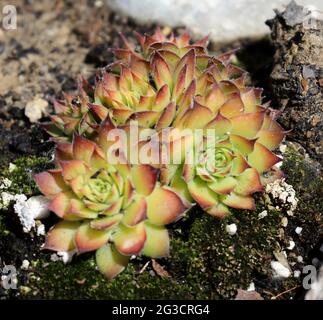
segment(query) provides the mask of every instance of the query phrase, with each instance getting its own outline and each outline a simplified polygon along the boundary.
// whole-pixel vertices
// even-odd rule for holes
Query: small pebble
[[[48,102],[41,98],[37,97],[33,100],[28,102],[25,107],[25,115],[29,120],[32,123],[34,123],[41,119],[44,113],[46,113],[48,105]]]
[[[235,224],[229,224],[231,225],[227,225],[226,227],[226,231],[230,236],[231,234],[231,236],[236,234],[237,230],[237,225]]]
[[[295,242],[291,240],[289,242],[289,246],[286,248],[289,250],[293,250],[295,246]]]
[[[22,264],[21,269],[25,270],[29,270],[28,269],[30,265],[30,262],[29,261],[25,259],[26,260],[23,260]]]
[[[299,278],[301,274],[301,271],[299,270],[295,270],[294,273],[294,278]]]
[[[300,235],[303,229],[302,227],[297,227],[295,230],[296,234]]]
[[[251,282],[248,288],[247,287],[247,291],[255,291],[255,286],[254,282]]]
[[[271,261],[271,267],[273,271],[274,275],[274,277],[279,278],[287,278],[289,277],[291,273],[289,269],[282,265],[280,262],[276,261]]]
[[[258,219],[262,219],[268,215],[268,214],[267,210],[266,210],[262,211],[262,212],[258,214]]]
[[[303,257],[302,256],[298,256],[297,259],[298,262],[301,263],[303,262]]]

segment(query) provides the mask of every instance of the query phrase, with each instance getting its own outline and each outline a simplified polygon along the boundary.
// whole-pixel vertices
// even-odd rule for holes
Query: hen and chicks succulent
[[[263,190],[262,175],[281,159],[272,152],[284,138],[285,133],[275,120],[276,113],[262,102],[262,89],[248,87],[245,72],[230,62],[231,52],[217,57],[210,56],[207,51],[207,37],[192,44],[188,34],[166,37],[158,30],[151,36],[138,35],[139,49],[124,38],[125,49],[113,49],[116,60],[99,73],[94,87],[82,78],[77,95],[65,95],[65,101],[55,101],[55,113],[44,127],[56,143],[55,169],[38,174],[35,179],[42,193],[51,200],[50,209],[63,220],[48,232],[45,248],[58,251],[76,250],[80,253],[96,250],[97,266],[108,278],[112,278],[123,270],[131,256],[142,254],[153,258],[167,256],[169,252],[169,236],[165,226],[176,221],[187,212],[192,205],[197,204],[208,213],[219,218],[229,214],[231,208],[253,210],[255,206],[252,194]],[[109,160],[109,133],[115,129],[124,130],[128,134],[135,121],[140,130],[149,129],[154,131],[138,142],[140,148],[146,146],[157,136],[160,150],[166,150],[166,158],[179,158],[177,163],[131,162],[129,158],[129,145],[119,144],[117,153],[124,161],[113,163]],[[171,139],[165,140],[162,134],[166,129]],[[197,139],[194,134],[195,130],[200,132]],[[198,161],[187,161],[193,157]],[[183,151],[183,143],[188,147]]]

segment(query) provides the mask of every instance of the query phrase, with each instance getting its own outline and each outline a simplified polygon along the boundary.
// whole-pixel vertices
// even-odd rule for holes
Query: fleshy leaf
[[[61,192],[56,195],[50,203],[48,207],[48,209],[54,212],[58,217],[63,218],[64,218],[65,215],[68,214],[68,210],[70,205],[70,201],[73,196],[73,194],[71,192],[67,191],[65,192]]]
[[[77,160],[82,160],[86,162],[86,163],[90,163],[90,160],[95,148],[95,143],[82,137],[78,135],[75,135],[73,143],[73,151],[74,159]]]
[[[142,253],[143,254],[152,258],[156,258],[165,257],[169,255],[169,248],[170,244],[169,237],[167,229],[161,226],[157,226],[152,224],[148,222],[145,222],[146,238],[146,240]]]
[[[130,204],[124,211],[123,223],[130,226],[134,226],[142,221],[146,218],[146,212],[147,208],[146,201],[144,197],[139,195],[135,195],[131,203]]]
[[[254,148],[254,146],[256,139],[250,140],[238,135],[232,134],[230,136],[230,140],[232,144],[241,154],[246,155],[252,152]]]
[[[99,218],[91,221],[90,223],[90,227],[93,229],[100,230],[109,230],[114,227],[117,226],[123,217],[123,215],[121,214],[115,214],[117,215],[108,216],[103,218]]]
[[[234,191],[237,193],[244,195],[248,195],[253,193],[255,192],[262,191],[263,189],[260,179],[260,175],[259,174],[255,168],[247,168],[240,176],[236,177],[236,179],[238,183]]]
[[[191,195],[196,202],[203,208],[208,208],[213,206],[217,204],[218,202],[218,197],[216,193],[214,192],[208,187],[206,182],[202,180],[198,177],[195,178],[188,183],[188,188]]]
[[[130,258],[129,256],[125,256],[121,254],[115,249],[113,245],[107,244],[99,248],[96,252],[96,262],[99,269],[108,279],[112,279],[125,269],[127,265]]]
[[[154,224],[159,225],[165,225],[175,221],[183,214],[186,208],[183,203],[181,198],[173,191],[169,188],[165,187],[156,187],[152,193],[146,198],[147,204],[147,216],[149,221]]]
[[[236,187],[237,183],[236,179],[232,177],[226,177],[224,178],[220,178],[213,182],[208,183],[208,187],[212,190],[217,193],[224,194],[228,194]]]
[[[48,170],[50,171],[40,173],[34,176],[35,182],[36,180],[37,185],[43,194],[47,196],[53,196],[57,194],[62,191],[66,190],[68,188],[63,179],[62,176],[61,170]]]
[[[255,204],[254,199],[250,196],[245,196],[239,195],[234,192],[233,191],[230,195],[224,196],[223,200],[221,201],[225,204],[230,207],[238,209],[245,209],[254,210],[255,208]]]
[[[134,226],[127,226],[122,223],[120,223],[118,228],[116,232],[113,236],[113,240],[116,247],[119,252],[124,255],[135,255],[139,253],[143,249],[146,238],[146,233],[143,221],[142,223],[138,224]]]
[[[87,221],[80,226],[75,236],[75,244],[77,249],[79,253],[82,253],[92,251],[97,249],[101,247],[108,242],[109,239],[111,234],[109,230],[107,231],[96,230],[90,227],[90,225]]]
[[[232,126],[231,133],[238,135],[239,135],[248,139],[251,139],[255,138],[258,132],[261,128],[263,123],[264,117],[264,113],[262,112],[257,112],[255,113],[249,113],[237,116],[230,119]]]
[[[77,231],[81,224],[78,222],[62,221],[58,223],[52,228],[51,228],[47,234],[45,243],[43,248],[56,251],[61,251],[65,252],[70,251],[75,249],[74,240],[75,235]]]
[[[131,169],[132,181],[137,192],[146,196],[150,194],[153,190],[155,186],[157,178],[157,171],[156,169],[149,165],[134,165]]]
[[[69,161],[60,161],[60,164],[62,168],[62,174],[65,180],[70,180],[80,175],[84,175],[86,172],[86,168],[83,160],[71,160]]]
[[[206,210],[207,213],[217,218],[219,218],[221,219],[228,215],[230,212],[227,206],[222,203],[219,202],[213,206],[207,209]]]
[[[282,160],[282,159],[274,154],[268,149],[260,143],[256,142],[255,145],[253,152],[248,156],[248,162],[251,166],[255,168],[261,173],[268,170],[274,165]]]

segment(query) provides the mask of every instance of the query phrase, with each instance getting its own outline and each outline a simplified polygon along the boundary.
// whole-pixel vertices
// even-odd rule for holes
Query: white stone
[[[33,211],[33,218],[36,219],[43,219],[48,217],[50,213],[48,206],[50,201],[45,197],[40,195],[38,196],[34,196],[28,199],[26,203],[30,209],[30,211]]]
[[[262,219],[268,215],[268,214],[267,210],[266,210],[262,211],[262,212],[258,214],[258,218],[261,219]]]
[[[37,226],[37,235],[39,236],[43,235],[43,237],[46,233],[45,229],[45,225],[43,224],[39,224],[41,225]]]
[[[251,282],[248,288],[247,287],[247,291],[255,291],[255,286],[254,282]]]
[[[301,227],[297,227],[295,230],[296,234],[300,235],[302,232],[303,228]]]
[[[236,234],[237,230],[237,225],[233,223],[234,224],[227,225],[226,227],[226,231],[230,236],[231,234],[231,236]]]
[[[297,259],[298,262],[301,263],[303,262],[303,257],[302,256],[298,256]]]
[[[76,250],[71,250],[71,251],[64,252],[66,251],[60,251],[51,255],[51,261],[55,262],[57,261],[61,261],[65,264],[69,263],[72,259],[76,252]]]
[[[280,262],[276,261],[271,261],[271,267],[273,271],[274,277],[279,278],[288,278],[291,274],[290,270],[281,264]]]
[[[294,278],[299,278],[301,274],[301,271],[299,270],[295,270],[294,273]]]
[[[109,6],[140,21],[147,22],[155,22],[172,26],[184,26],[193,33],[199,36],[203,36],[210,33],[211,40],[219,42],[231,41],[238,38],[247,37],[257,37],[269,33],[269,28],[265,23],[266,20],[274,17],[274,9],[283,10],[290,0],[228,0],[224,1],[220,0],[201,0],[197,1],[191,0],[161,0],[157,1],[153,0],[106,0]],[[323,11],[323,0],[298,0],[297,3],[303,5],[311,5]]]
[[[49,211],[47,207],[49,201],[43,196],[35,196],[28,199],[25,195],[16,195],[15,198],[16,202],[14,206],[15,211],[18,216],[23,227],[23,232],[30,232],[35,226],[35,219],[39,219],[47,217],[49,215]]]
[[[25,116],[28,117],[28,118],[31,123],[35,123],[36,122],[40,119],[42,118],[43,114],[45,114],[48,106],[48,102],[42,98],[36,97],[33,100],[28,102],[25,107]]]
[[[276,199],[284,205],[285,208],[287,204],[287,208],[286,211],[288,215],[293,215],[293,213],[296,209],[297,208],[298,200],[296,197],[296,193],[293,187],[287,183],[286,182],[284,178],[280,179],[278,179],[271,183],[268,183],[265,188],[265,192],[275,199]],[[279,209],[279,205],[278,208],[276,209]]]
[[[25,259],[26,260],[23,260],[22,264],[21,269],[25,270],[29,270],[28,269],[30,265],[30,262],[29,261]]]
[[[289,242],[289,246],[286,248],[289,250],[293,250],[295,246],[295,242],[291,240]]]

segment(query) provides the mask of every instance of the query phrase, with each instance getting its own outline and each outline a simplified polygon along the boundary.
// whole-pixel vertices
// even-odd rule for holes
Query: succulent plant
[[[78,90],[78,94],[73,95],[71,94],[64,94],[64,100],[54,100],[54,108],[55,114],[50,115],[50,122],[44,123],[42,125],[45,130],[51,135],[53,140],[61,142],[66,141],[70,142],[74,134],[78,134],[89,137],[93,131],[91,124],[92,125],[96,123],[93,115],[90,111],[90,102],[93,101],[94,90],[90,84],[85,79],[81,77],[79,81]]]
[[[109,146],[107,136],[114,127],[110,121],[104,121],[98,129],[97,138],[94,142],[75,134],[72,143],[58,143],[56,161],[59,168],[40,173],[35,176],[35,180],[43,194],[51,200],[49,207],[62,220],[51,229],[48,233],[44,248],[57,251],[67,251],[76,250],[80,253],[96,250],[96,259],[99,268],[108,278],[112,278],[124,269],[131,255],[141,254],[151,257],[167,256],[169,251],[169,237],[165,225],[178,220],[190,206],[171,187],[163,186],[157,181],[158,171],[151,166],[142,164],[134,165],[124,162],[113,165],[106,160],[106,154]]]
[[[86,137],[91,137],[93,130],[93,125],[99,124],[109,115],[116,125],[122,125],[133,120],[138,121],[140,126],[152,128],[161,129],[172,125],[175,119],[190,106],[195,96],[201,94],[209,80],[208,69],[210,65],[216,64],[219,68],[218,75],[222,80],[236,78],[244,74],[241,69],[227,63],[231,54],[227,53],[215,58],[208,56],[206,46],[208,42],[207,37],[191,45],[188,34],[184,34],[178,37],[166,37],[158,30],[152,37],[138,35],[138,39],[141,46],[141,51],[136,52],[134,47],[123,37],[126,49],[113,49],[117,60],[108,66],[107,70],[98,75],[95,86],[91,87],[85,80],[81,79],[78,94],[74,96],[66,95],[64,101],[56,101],[54,105],[56,114],[51,117],[51,122],[44,125],[45,129],[57,140],[70,140],[75,132]]]
[[[177,139],[170,140],[166,149],[170,153],[166,155],[171,159],[178,157],[175,153],[182,152],[182,166],[170,165],[163,165],[161,179],[162,183],[171,185],[181,191],[188,199],[192,198],[206,211],[212,215],[222,217],[229,212],[229,207],[240,209],[254,209],[255,205],[251,194],[262,190],[262,174],[267,171],[281,159],[272,152],[280,143],[286,134],[275,120],[275,112],[269,109],[267,104],[261,106],[261,90],[244,86],[244,81],[233,82],[226,80],[216,79],[218,68],[215,63],[208,69],[210,77],[215,77],[204,89],[204,93],[196,96],[190,108],[186,108],[181,116],[176,117],[173,126],[179,130],[192,129],[203,129],[203,138],[186,136],[177,133]],[[189,151],[185,154],[179,146],[184,140],[191,140]]]
[[[177,220],[196,202],[212,216],[223,217],[229,213],[231,208],[253,210],[255,206],[252,194],[263,190],[265,173],[281,160],[273,151],[285,137],[285,132],[276,121],[277,113],[262,101],[262,90],[248,86],[246,72],[230,63],[232,51],[215,58],[207,54],[207,37],[191,45],[188,34],[166,37],[158,30],[151,36],[137,35],[140,51],[123,37],[125,45],[124,49],[113,49],[116,60],[98,75],[94,88],[82,78],[79,84],[79,92],[76,96],[65,95],[65,100],[54,102],[55,114],[45,128],[57,143],[55,160],[58,168],[37,175],[35,179],[41,191],[51,200],[50,207],[62,220],[49,231],[44,248],[60,251],[76,250],[80,253],[97,250],[96,256],[99,269],[110,279],[123,270],[131,255],[143,254],[152,257],[168,255],[169,241],[166,225]],[[139,132],[137,147],[142,150],[157,137],[158,143],[159,162],[153,164],[150,157],[133,162],[129,156],[133,150],[131,145],[122,143],[114,150],[123,161],[115,163],[109,158],[112,143],[107,136],[116,128],[122,129],[132,139],[132,121],[137,121]],[[141,134],[146,129],[150,129],[149,133]]]

